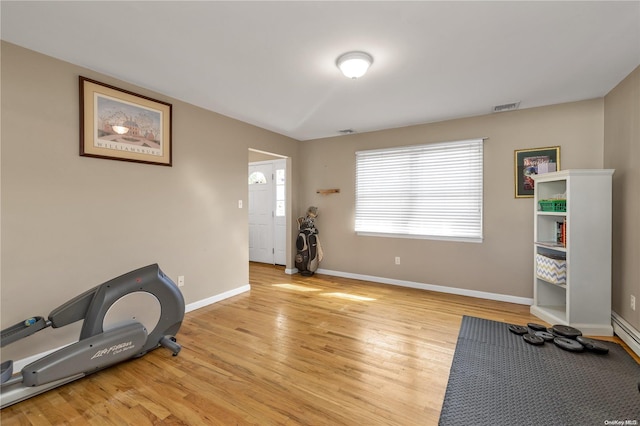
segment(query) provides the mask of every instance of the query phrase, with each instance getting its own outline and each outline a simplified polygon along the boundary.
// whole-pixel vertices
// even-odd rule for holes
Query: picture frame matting
[[[79,80],[80,92],[80,156],[135,162],[168,166],[172,166],[172,132],[171,128],[172,112],[172,105],[168,103],[80,76]]]

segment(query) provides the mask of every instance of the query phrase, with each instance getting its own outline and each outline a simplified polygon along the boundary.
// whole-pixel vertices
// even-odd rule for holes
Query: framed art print
[[[105,84],[80,76],[80,155],[84,156],[168,166],[172,166],[172,142],[171,125],[172,105],[164,102]]]
[[[560,146],[552,147],[530,149],[516,150],[514,154],[515,166],[514,164],[515,198],[522,198],[533,197],[534,191],[534,182],[533,175],[556,171],[560,170]]]

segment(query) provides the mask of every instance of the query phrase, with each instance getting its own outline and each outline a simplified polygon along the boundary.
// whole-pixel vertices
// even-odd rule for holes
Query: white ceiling
[[[1,33],[2,39],[219,113],[298,139],[305,140],[337,135],[339,130],[350,129],[361,132],[491,113],[494,105],[520,101],[520,109],[604,96],[640,63],[640,1],[540,2],[317,1],[285,2],[201,1],[21,2],[1,1]],[[341,53],[360,49],[374,56],[374,64],[362,79],[350,80],[340,74],[334,62]]]

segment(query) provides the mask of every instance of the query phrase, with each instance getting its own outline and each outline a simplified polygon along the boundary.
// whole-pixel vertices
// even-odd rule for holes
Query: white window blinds
[[[482,241],[483,163],[483,139],[441,143],[356,152],[356,207],[355,230],[360,234],[372,234],[390,236],[478,241]]]

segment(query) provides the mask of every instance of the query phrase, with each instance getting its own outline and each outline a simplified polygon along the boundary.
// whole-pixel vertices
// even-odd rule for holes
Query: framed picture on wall
[[[80,90],[80,155],[84,156],[168,166],[172,166],[172,138],[171,129],[172,105],[164,102],[105,84],[80,76],[79,80]]]
[[[521,198],[533,197],[534,191],[534,181],[532,177],[534,175],[556,171],[560,170],[560,146],[555,147],[537,148],[531,149],[515,150],[514,155],[515,166],[514,164],[515,198]]]

